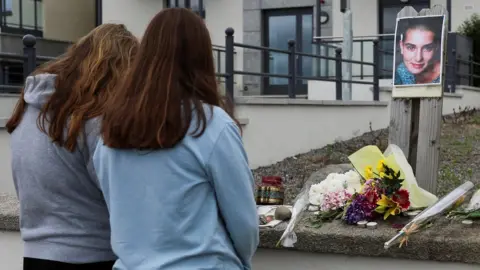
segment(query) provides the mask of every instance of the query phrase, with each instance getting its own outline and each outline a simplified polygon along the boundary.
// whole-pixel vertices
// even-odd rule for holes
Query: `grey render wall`
[[[316,2],[321,0],[243,0],[243,43],[253,45],[261,46],[263,33],[262,24],[263,20],[262,15],[262,10],[275,9],[299,8],[304,7],[313,7],[313,18],[314,23],[313,28],[314,34],[316,30]],[[244,70],[251,72],[262,72],[262,54],[260,50],[244,49],[243,59],[244,63]],[[244,76],[243,80],[244,88],[249,89],[242,94],[246,95],[261,95],[262,78],[258,76]],[[330,19],[326,24],[322,25],[322,36],[331,36],[333,31],[332,24],[332,0],[326,0],[321,9],[330,15]]]

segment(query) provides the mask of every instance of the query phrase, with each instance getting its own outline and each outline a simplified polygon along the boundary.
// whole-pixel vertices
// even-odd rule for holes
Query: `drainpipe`
[[[102,0],[97,0],[95,1],[96,9],[96,15],[95,22],[96,26],[97,26],[101,25],[103,20],[102,15],[103,10],[102,9]]]
[[[323,1],[321,0],[317,0],[316,3],[316,35],[317,37],[321,37],[321,16],[322,8],[321,6]],[[321,69],[322,60],[318,58],[317,57],[315,67],[316,65],[316,73],[319,78],[321,74],[320,67]],[[317,40],[317,44],[316,48],[317,52],[317,55],[323,55],[321,44],[321,39]]]
[[[347,60],[351,60],[353,55],[353,27],[352,12],[350,8],[350,1],[342,0],[341,3],[341,10],[343,13],[344,22],[343,37],[343,57]],[[342,79],[346,81],[352,81],[352,63],[348,62],[344,62],[342,72]],[[343,100],[352,100],[352,83],[348,82],[344,82],[342,85],[342,94]]]
[[[199,5],[199,13],[202,18],[205,19],[205,15],[204,2],[203,0],[200,0],[198,1]]]
[[[448,14],[448,30],[450,33],[452,26],[452,1],[450,0],[446,0],[447,4],[446,2],[446,7]]]

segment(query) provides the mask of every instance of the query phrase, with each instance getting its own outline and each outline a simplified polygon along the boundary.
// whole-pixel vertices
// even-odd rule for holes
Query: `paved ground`
[[[446,263],[415,261],[398,260],[381,258],[354,257],[326,254],[308,253],[291,251],[263,250],[258,251],[253,261],[253,270],[291,270],[295,269],[302,270],[402,270],[415,270],[419,269],[424,270],[478,270],[480,266]],[[22,245],[19,234],[15,232],[0,232],[0,265],[2,270],[22,270]]]
[[[415,261],[399,260],[383,258],[378,258],[356,257],[326,254],[309,253],[290,251],[268,250],[259,250],[254,260],[254,270],[292,270],[296,269],[301,270],[386,270],[453,270],[479,270],[480,266],[476,265],[469,265],[450,263],[445,263],[425,261]]]

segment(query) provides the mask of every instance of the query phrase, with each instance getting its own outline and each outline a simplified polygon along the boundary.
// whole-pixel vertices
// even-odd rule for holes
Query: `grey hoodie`
[[[98,183],[91,161],[91,156],[97,140],[97,124],[94,120],[87,122],[83,134],[79,137],[76,150],[71,152],[52,143],[52,140],[37,127],[37,118],[41,107],[55,90],[55,81],[56,75],[48,74],[27,77],[25,88],[25,100],[28,105],[22,120],[11,136],[12,169],[14,182],[20,203],[20,220],[21,234],[24,241],[24,256],[27,257],[73,263],[86,263],[115,260],[116,259],[110,247],[110,234],[108,210]]]

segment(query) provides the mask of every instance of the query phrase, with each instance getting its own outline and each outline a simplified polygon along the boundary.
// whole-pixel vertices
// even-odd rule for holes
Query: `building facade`
[[[333,56],[333,51],[322,51],[316,41],[337,44],[342,42],[344,16],[340,9],[341,0],[81,0],[0,0],[2,15],[0,26],[2,33],[0,37],[0,51],[9,52],[21,52],[20,39],[9,36],[30,33],[42,38],[38,43],[38,55],[58,56],[69,43],[84,35],[100,23],[112,22],[123,23],[135,34],[141,37],[148,23],[157,12],[165,8],[175,6],[189,7],[197,11],[204,17],[216,49],[217,71],[222,74],[224,61],[221,48],[225,45],[225,28],[230,27],[235,29],[235,42],[287,50],[288,39],[296,40],[297,51]],[[449,30],[454,31],[469,17],[475,13],[480,13],[480,1],[474,0],[347,0],[347,5],[353,14],[354,51],[353,56],[354,60],[373,61],[373,40],[380,40],[382,49],[387,50],[394,45],[392,35],[394,31],[396,14],[406,5],[411,5],[418,10],[440,4],[444,6],[450,11]],[[283,74],[287,72],[288,55],[278,53],[265,53],[258,50],[235,48],[235,69],[256,72]],[[258,76],[236,76],[235,81],[236,90],[239,95],[282,94],[288,79],[281,78],[262,78]],[[296,67],[303,76],[329,76],[333,70],[331,61],[320,62],[307,57],[299,57]],[[354,76],[366,78],[372,73],[372,68],[361,66],[353,66]],[[384,67],[391,67],[391,57],[385,56],[380,59]],[[305,80],[299,87],[298,94],[306,93],[307,83]]]

